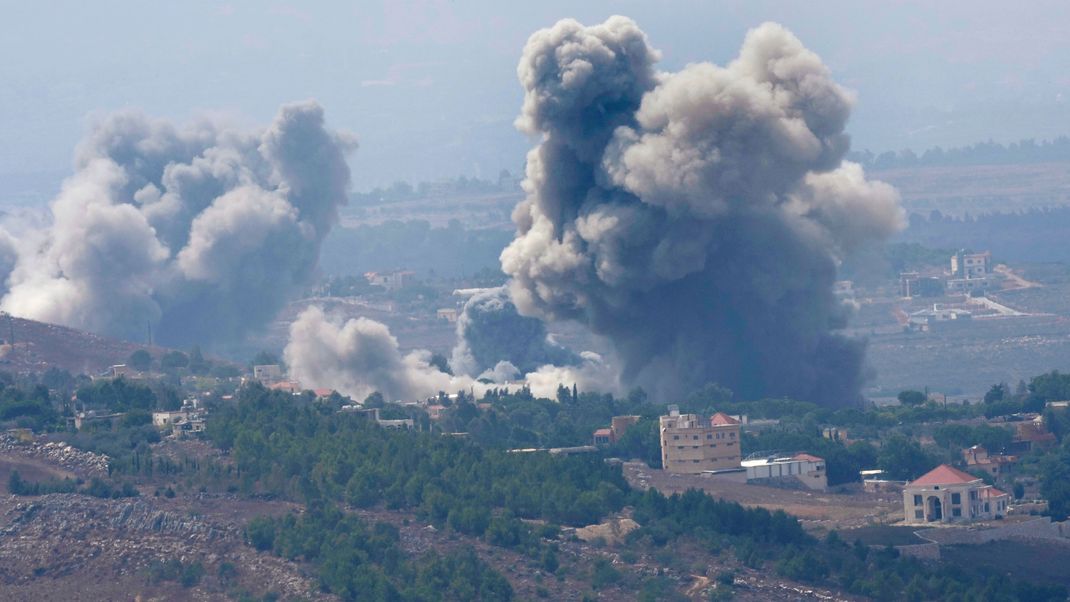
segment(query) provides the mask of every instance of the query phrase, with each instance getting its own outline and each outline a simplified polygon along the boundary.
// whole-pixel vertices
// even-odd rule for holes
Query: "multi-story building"
[[[1005,516],[1010,502],[1009,495],[985,483],[978,477],[944,464],[905,486],[903,492],[905,523],[910,524],[923,524],[936,522],[951,523],[987,520]]]
[[[670,415],[659,417],[659,427],[663,469],[669,472],[684,474],[697,474],[709,471],[739,469],[741,465],[740,438],[740,421],[720,412],[706,419],[693,414],[680,414],[676,406],[670,406]]]
[[[991,256],[990,252],[975,253],[969,253],[964,250],[960,250],[951,257],[951,275],[955,278],[973,279],[978,278],[985,278],[991,271]]]

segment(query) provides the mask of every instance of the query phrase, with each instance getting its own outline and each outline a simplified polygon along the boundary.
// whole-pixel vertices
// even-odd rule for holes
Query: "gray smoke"
[[[632,20],[615,17],[590,28],[568,19],[530,37],[517,71],[526,93],[518,128],[542,140],[528,155],[526,198],[513,212],[518,235],[501,256],[503,269],[511,277],[510,292],[520,314],[549,320],[574,319],[611,339],[621,360],[624,385],[640,384],[659,396],[678,396],[715,381],[748,398],[786,395],[835,405],[856,399],[861,385],[864,343],[834,334],[846,321],[846,311],[831,294],[839,260],[860,246],[884,240],[902,224],[897,192],[884,183],[867,181],[859,166],[842,161],[850,142],[844,131],[853,98],[833,81],[820,59],[780,25],[767,23],[748,33],[738,57],[726,67],[695,63],[674,74],[655,71],[658,55]]]
[[[20,235],[18,259],[6,273],[7,290],[0,307],[16,315],[128,338],[143,338],[147,323],[152,323],[160,343],[176,345],[232,339],[267,321],[313,275],[322,241],[337,218],[337,208],[345,202],[350,178],[344,155],[356,146],[352,136],[325,130],[322,107],[311,101],[283,106],[271,125],[260,133],[204,122],[181,128],[128,111],[109,116],[96,126],[77,150],[75,171],[52,204],[50,226]]]
[[[472,296],[466,303],[458,319],[456,331],[458,341],[452,353],[450,364],[454,373],[478,376],[487,371],[492,371],[496,376],[491,379],[499,382],[506,373],[503,368],[497,370],[499,362],[507,362],[518,375],[534,371],[545,364],[562,365],[576,364],[579,359],[574,353],[549,339],[543,322],[535,318],[520,316],[509,296],[505,286],[485,290]]]
[[[402,356],[397,342],[385,325],[370,319],[360,318],[343,321],[326,315],[321,308],[312,306],[302,312],[290,328],[289,341],[283,353],[291,375],[307,387],[332,388],[359,401],[377,390],[389,401],[400,400],[409,401],[435,396],[439,391],[454,392],[471,387],[472,379],[454,378],[429,364],[431,353],[421,350]]]
[[[462,390],[479,396],[491,388],[518,389],[518,378],[537,396],[554,397],[560,384],[577,384],[581,389],[619,392],[614,371],[596,354],[586,352],[576,359],[575,365],[562,366],[544,365],[524,376],[509,362],[501,361],[478,377],[492,381],[488,384],[466,375],[452,375],[444,373],[430,363],[432,353],[419,349],[404,355],[386,325],[363,317],[346,320],[326,314],[320,307],[310,306],[291,325],[284,355],[290,374],[306,388],[330,388],[359,401],[378,390],[388,401],[416,401],[436,396],[439,392],[454,393]]]

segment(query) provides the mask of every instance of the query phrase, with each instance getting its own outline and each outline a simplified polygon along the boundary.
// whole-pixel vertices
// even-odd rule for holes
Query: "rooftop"
[[[942,464],[906,486],[910,487],[936,485],[966,484],[981,480],[982,479],[946,464]]]
[[[740,421],[722,412],[717,412],[712,416],[710,421],[712,426],[736,425],[740,424]]]

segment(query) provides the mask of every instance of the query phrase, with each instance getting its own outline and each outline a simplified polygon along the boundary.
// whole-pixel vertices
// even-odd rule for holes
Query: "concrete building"
[[[993,455],[988,452],[987,449],[980,445],[976,445],[963,450],[963,458],[968,466],[972,469],[974,468],[985,471],[995,477],[1008,471],[1017,461],[1017,456],[999,454]]]
[[[101,428],[105,424],[107,429],[112,429],[122,418],[126,416],[126,412],[112,413],[98,412],[94,410],[90,410],[76,413],[73,418],[68,418],[68,424],[79,431],[91,427]]]
[[[675,406],[670,406],[670,414],[659,418],[659,428],[663,470],[680,474],[699,474],[710,471],[739,469],[741,465],[740,442],[740,421],[720,412],[705,420],[694,414],[681,415]]]
[[[963,249],[954,254],[950,260],[951,274],[952,278],[973,279],[984,278],[992,272],[991,265],[991,253],[987,251],[979,253],[970,253]]]
[[[281,381],[283,378],[281,367],[277,364],[269,365],[257,365],[253,366],[253,379],[263,384],[269,384]]]
[[[793,487],[800,485],[809,489],[823,491],[827,490],[827,475],[825,461],[821,458],[805,453],[800,453],[787,457],[775,457],[745,460],[740,463],[746,469],[747,481],[762,484],[785,485]]]
[[[1010,502],[1009,495],[985,483],[977,477],[945,464],[939,466],[916,480],[907,484],[903,489],[904,519],[907,524],[950,523],[959,523],[993,519],[1005,516]]]
[[[614,416],[611,420],[611,426],[608,428],[597,429],[593,434],[593,442],[595,446],[607,446],[616,443],[630,427],[635,425],[639,420],[641,416],[633,415],[626,415],[622,416]]]
[[[398,270],[389,273],[369,272],[365,273],[364,275],[368,283],[374,286],[380,286],[389,291],[396,291],[413,286],[416,282],[415,272],[404,270]]]
[[[972,312],[963,309],[946,307],[941,304],[934,304],[931,309],[923,309],[910,314],[908,323],[909,329],[925,332],[938,328],[944,328],[952,326],[968,325],[973,316]]]
[[[991,272],[992,274],[991,256],[990,252],[970,253],[964,250],[960,250],[951,257],[951,276],[946,282],[948,292],[967,293],[984,292],[992,283]]]

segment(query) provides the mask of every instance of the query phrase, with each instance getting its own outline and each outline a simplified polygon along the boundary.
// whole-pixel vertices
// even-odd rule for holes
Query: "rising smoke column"
[[[450,364],[454,373],[478,376],[488,371],[494,372],[500,362],[508,362],[517,372],[517,376],[533,371],[546,364],[561,366],[579,363],[579,358],[569,350],[556,344],[548,338],[544,323],[537,319],[519,315],[504,286],[485,290],[474,295],[467,301],[458,319],[456,331],[458,341],[452,353]],[[503,378],[500,373],[495,379]]]
[[[838,260],[861,245],[884,239],[900,227],[902,216],[894,188],[866,180],[860,166],[842,161],[850,142],[844,130],[853,100],[832,81],[828,69],[787,30],[769,22],[748,33],[738,57],[726,67],[695,63],[674,74],[655,71],[658,55],[632,20],[617,16],[592,28],[567,19],[530,37],[517,70],[526,95],[517,127],[542,140],[529,154],[525,186],[527,197],[513,212],[518,235],[500,257],[519,313],[548,320],[576,319],[613,342],[622,362],[621,377],[662,397],[678,396],[715,381],[748,398],[784,395],[831,404],[846,403],[857,397],[861,381],[864,344],[835,335],[847,314],[831,293]]]
[[[317,262],[321,243],[337,218],[337,208],[345,203],[350,176],[344,155],[356,146],[351,136],[325,130],[322,107],[311,101],[283,106],[270,127],[255,133],[206,122],[182,128],[132,112],[120,112],[101,121],[81,144],[76,155],[75,170],[51,205],[51,224],[42,230],[23,233],[17,243],[18,259],[6,273],[7,289],[0,306],[14,315],[140,340],[151,322],[161,343],[175,345],[232,339],[269,320],[287,300],[309,281]]]

